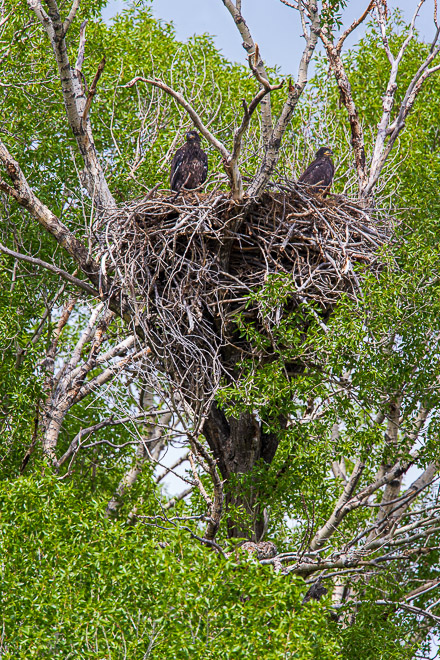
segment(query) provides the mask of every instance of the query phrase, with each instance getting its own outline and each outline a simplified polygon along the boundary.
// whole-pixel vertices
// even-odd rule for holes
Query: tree
[[[333,619],[312,650],[305,645],[301,653],[335,655],[342,643],[346,657],[356,657],[365,630],[380,621],[381,628],[365,646],[365,657],[414,657],[438,625],[437,588],[438,507],[433,486],[437,477],[438,290],[436,224],[435,162],[428,165],[424,185],[413,185],[424,152],[437,148],[431,117],[436,116],[438,29],[435,15],[434,41],[428,46],[416,40],[415,24],[420,2],[410,25],[393,24],[385,3],[373,2],[349,29],[337,35],[342,4],[286,3],[299,13],[306,40],[296,82],[283,83],[266,67],[242,15],[240,2],[223,0],[243,39],[251,75],[221,59],[207,38],[194,39],[182,52],[169,27],[158,26],[146,10],[129,10],[110,28],[92,21],[101,6],[75,3],[63,18],[55,0],[45,3],[29,2],[29,11],[7,12],[3,20],[5,82],[3,104],[9,123],[0,150],[4,199],[3,279],[10,282],[7,300],[12,312],[2,324],[6,354],[2,416],[10,432],[4,472],[51,470],[62,485],[70,482],[85,496],[99,488],[100,510],[114,516],[126,502],[130,524],[164,526],[176,540],[181,532],[213,551],[209,561],[254,554],[265,569],[251,576],[262,588],[275,578],[278,607],[290,582],[308,585],[303,605],[330,595],[315,607],[317,626],[330,602]],[[357,188],[355,201],[342,195],[320,201],[281,175],[293,165],[282,145],[295,134],[297,147],[308,142],[300,122],[319,107],[319,138],[331,131],[341,157],[337,185],[342,193]],[[193,122],[213,150],[207,192],[173,199],[158,190],[180,133]],[[157,507],[151,471],[168,440],[184,435],[190,469],[182,495]],[[281,270],[269,265],[257,278],[251,264],[257,239],[262,244],[272,214],[282,225],[287,211],[290,222],[261,250],[266,259],[279,259]],[[345,39],[370,13],[374,21],[359,53],[341,55]],[[319,39],[326,58],[308,92],[307,69]],[[132,548],[119,523],[99,523],[101,546],[112,529]],[[27,283],[33,267],[46,288],[42,295]],[[15,501],[21,507],[34,487],[31,475]],[[400,204],[413,208],[391,238],[390,226],[401,218]],[[61,636],[55,652],[67,653],[75,642]],[[32,52],[28,71],[17,73],[22,53]],[[280,619],[279,635],[291,652],[286,620]],[[209,84],[211,102],[203,109],[198,94]],[[152,627],[144,653],[154,649],[156,627]],[[273,657],[281,657],[276,632],[271,640]],[[249,270],[237,279],[237,254]],[[193,64],[191,75],[179,65],[189,55]],[[234,602],[248,602],[247,592],[233,593]],[[283,271],[283,258],[296,259],[295,266]],[[235,111],[239,97],[246,96],[240,116]],[[260,542],[267,531],[278,544]],[[242,640],[234,653],[250,653]],[[322,74],[329,64],[335,83]],[[300,266],[305,244],[311,256]],[[240,552],[235,539],[249,539]],[[192,492],[190,505],[177,503]],[[154,63],[143,57],[152,48]],[[9,636],[7,653],[16,650]],[[168,513],[177,504],[182,515]]]

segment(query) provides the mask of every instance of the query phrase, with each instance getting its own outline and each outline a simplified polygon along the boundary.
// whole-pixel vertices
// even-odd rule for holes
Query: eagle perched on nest
[[[190,189],[194,189],[200,186],[207,178],[208,164],[207,154],[200,148],[200,136],[196,131],[192,130],[186,134],[186,143],[176,151],[171,164],[170,183],[171,190],[178,192],[183,188]]]
[[[312,192],[325,192],[330,186],[333,180],[334,172],[334,165],[331,156],[333,153],[329,147],[322,147],[315,153],[315,159],[298,179],[298,182],[306,184]]]

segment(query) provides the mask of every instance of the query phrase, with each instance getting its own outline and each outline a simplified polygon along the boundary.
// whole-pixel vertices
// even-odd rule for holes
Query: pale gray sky
[[[267,65],[280,67],[283,74],[296,74],[303,46],[303,42],[299,20],[296,12],[277,0],[242,0],[242,12],[251,30],[254,40],[259,44],[261,53]],[[174,23],[178,40],[184,41],[195,34],[209,33],[214,36],[216,45],[229,60],[246,63],[245,52],[241,45],[241,38],[229,14],[223,4],[222,0],[152,0],[153,16]],[[432,19],[434,0],[426,0],[417,23],[421,37],[429,41],[434,36],[435,30]],[[348,0],[348,5],[343,15],[344,25],[348,25],[361,14],[368,4],[368,0]],[[417,5],[417,0],[389,0],[389,7],[399,7],[409,22]],[[104,20],[108,20],[129,3],[124,0],[111,0],[103,13]],[[347,40],[348,47],[356,42],[362,32],[358,29],[351,41]]]

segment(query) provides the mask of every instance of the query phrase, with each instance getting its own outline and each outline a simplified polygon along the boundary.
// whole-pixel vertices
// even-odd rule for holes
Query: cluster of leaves
[[[0,596],[2,633],[0,650],[5,660],[24,658],[134,658],[234,658],[291,658],[337,660],[340,649],[335,633],[327,626],[328,606],[326,602],[301,604],[305,589],[301,579],[287,580],[255,562],[244,561],[233,551],[227,562],[196,544],[188,543],[188,535],[177,531],[164,536],[160,529],[142,524],[132,527],[103,518],[103,500],[99,497],[85,501],[74,486],[57,483],[52,479],[24,479],[0,486],[1,517],[0,548],[2,556]]]

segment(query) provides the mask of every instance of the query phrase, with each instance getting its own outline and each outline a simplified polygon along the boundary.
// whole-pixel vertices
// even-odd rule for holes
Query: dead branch
[[[150,422],[147,426],[145,432],[138,443],[135,459],[133,464],[124,475],[107,505],[106,512],[106,516],[114,516],[122,506],[126,492],[134,485],[141,474],[146,463],[157,460],[162,449],[161,441],[166,429],[172,418],[172,412],[166,412],[157,417],[156,423],[151,423],[151,411],[150,413]],[[140,403],[142,408],[147,406],[151,409],[153,406],[153,398],[150,391],[146,400],[141,396]],[[149,414],[146,409],[144,415]]]
[[[254,41],[244,18],[241,12],[241,2],[234,3],[232,0],[221,0],[232,17],[243,40],[242,44],[248,55],[248,61],[252,72],[259,84],[261,89],[265,89],[267,83],[269,84],[268,76],[263,61],[260,56],[258,45]],[[262,133],[263,144],[266,148],[270,141],[273,128],[272,123],[271,100],[269,95],[264,95],[261,100],[261,111]]]
[[[10,186],[0,180],[0,188],[16,199],[39,223],[66,251],[74,260],[98,289],[100,284],[99,267],[91,257],[88,250],[68,229],[36,196],[33,192],[19,166],[2,142],[0,142],[0,158],[14,186]]]
[[[86,102],[83,113],[81,122],[84,128],[93,99],[93,98],[96,93],[97,84],[103,72],[105,65],[106,60],[104,56],[99,65],[91,86],[90,86]]]
[[[77,453],[81,446],[83,437],[89,438],[93,433],[104,428],[127,424],[140,424],[145,423],[145,416],[143,413],[138,415],[132,415],[115,419],[113,416],[107,419],[86,428],[82,429],[75,435],[68,448],[58,461],[58,469],[75,454]]]
[[[351,87],[341,56],[331,38],[331,31],[328,25],[323,24],[320,34],[321,40],[326,50],[330,65],[333,71],[339,89],[342,102],[347,110],[351,133],[351,141],[353,148],[360,190],[364,189],[367,179],[367,172],[365,154],[365,147],[363,131],[357,108],[353,96]]]
[[[85,54],[85,50],[86,38],[85,34],[88,21],[86,20],[81,23],[80,29],[80,39],[77,58],[75,66],[76,71],[81,72]]]
[[[28,0],[28,5],[40,21],[47,34],[53,50],[57,64],[67,118],[74,135],[85,166],[84,182],[91,198],[95,203],[95,207],[99,210],[115,206],[115,202],[109,188],[95,148],[90,121],[82,122],[86,102],[78,74],[71,66],[69,61],[65,39],[66,33],[75,15],[79,5],[78,0],[74,0],[71,11],[65,22],[62,22],[56,0],[47,0],[48,14],[43,10],[40,0]],[[83,32],[80,39],[80,53],[82,50],[85,37]]]
[[[366,199],[371,195],[399,135],[405,126],[405,122],[426,79],[440,69],[440,65],[431,66],[440,51],[440,47],[436,46],[440,33],[437,29],[430,51],[409,84],[395,118],[392,122],[391,115],[394,105],[399,68],[409,44],[414,37],[415,24],[419,11],[425,0],[420,0],[411,20],[408,32],[396,57],[392,54],[387,33],[387,24],[388,16],[385,8],[380,2],[376,3],[371,2],[362,16],[345,31],[335,46],[332,38],[331,29],[328,23],[323,24],[320,35],[339,89],[342,102],[347,111],[349,120],[361,199]],[[375,8],[374,12],[381,36],[383,47],[391,66],[386,90],[382,100],[382,116],[378,125],[371,163],[367,166],[365,154],[365,142],[361,122],[348,77],[341,55],[341,49],[345,39],[365,18],[374,3]],[[323,3],[323,7],[328,8],[327,3]]]
[[[224,165],[230,181],[233,198],[239,200],[243,197],[243,187],[242,178],[236,160],[234,160],[230,152],[209,130],[205,125],[199,115],[190,103],[185,99],[181,93],[176,91],[160,80],[144,78],[138,76],[125,85],[125,87],[131,87],[139,82],[143,82],[161,89],[177,101],[185,110],[192,120],[195,126],[213,147],[219,152],[222,157]],[[263,99],[263,94],[259,100]]]
[[[409,84],[395,119],[391,123],[391,118],[397,87],[397,78],[401,62],[410,43],[414,36],[415,25],[419,11],[425,0],[420,0],[412,18],[408,33],[399,50],[398,54],[394,57],[390,49],[386,29],[386,18],[383,7],[378,3],[376,7],[375,14],[382,40],[383,45],[391,66],[387,87],[382,100],[382,116],[378,127],[369,174],[368,181],[362,193],[364,197],[370,195],[379,177],[385,163],[399,135],[404,128],[406,119],[413,106],[417,96],[423,84],[427,78],[440,68],[440,66],[429,67],[440,52],[440,47],[436,46],[440,33],[440,29],[437,29],[430,51]]]
[[[297,79],[294,85],[289,82],[288,97],[273,129],[268,136],[265,152],[261,166],[255,178],[249,187],[248,194],[251,197],[259,198],[266,187],[269,180],[278,161],[281,142],[298,102],[307,83],[308,67],[317,43],[321,29],[320,24],[321,19],[316,0],[308,0],[298,4],[301,17],[306,43],[300,62]],[[306,18],[311,22],[307,31],[307,24]]]
[[[263,87],[252,100],[248,107],[244,98],[242,102],[244,113],[241,125],[235,130],[234,137],[233,152],[231,157],[227,164],[227,169],[232,169],[238,167],[242,144],[242,139],[248,128],[253,113],[258,106],[263,100],[265,96],[275,90],[279,89],[284,85],[284,81],[276,86],[269,85],[266,80],[266,84],[262,83]],[[237,199],[241,199],[243,193],[242,192]]]
[[[336,52],[340,53],[343,45],[348,36],[364,21],[376,3],[376,0],[370,0],[369,4],[361,16],[357,19],[345,30],[339,39],[336,46]]]
[[[218,531],[222,515],[224,498],[223,485],[217,470],[216,464],[208,452],[194,435],[190,439],[191,444],[197,452],[197,457],[202,464],[205,463],[204,470],[210,474],[214,489],[214,499],[212,500],[206,491],[198,475],[194,460],[194,455],[192,451],[188,452],[188,457],[191,467],[195,483],[206,503],[209,511],[209,517],[207,526],[203,538],[209,542],[213,542]]]
[[[80,0],[74,0],[70,11],[69,14],[65,20],[63,24],[63,36],[65,37],[75,17],[80,5]]]
[[[348,481],[331,515],[325,524],[315,535],[310,544],[310,549],[313,551],[318,549],[324,545],[336,530],[338,526],[342,521],[347,512],[345,506],[352,496],[357,485],[365,468],[365,464],[359,460],[356,464]]]
[[[112,281],[93,258],[88,248],[80,241],[74,235],[47,206],[45,206],[33,192],[17,162],[13,158],[4,144],[0,140],[0,160],[12,182],[12,187],[0,179],[0,190],[4,190],[29,212],[48,233],[53,236],[60,246],[70,255],[81,270],[94,286],[93,295],[96,295],[95,290],[99,291],[100,296],[108,298],[111,309],[128,322],[133,321],[128,311],[127,296],[120,291],[115,290]]]
[[[99,297],[98,292],[85,282],[71,275],[67,272],[60,268],[42,260],[11,250],[1,244],[0,245],[0,252],[20,260],[46,269],[61,277],[67,281],[82,289],[94,297]]]
[[[194,487],[188,487],[188,488],[173,497],[165,504],[164,509],[168,510],[175,507],[177,503],[189,495],[194,491]]]
[[[183,463],[188,460],[189,456],[187,451],[184,455],[183,455],[168,468],[165,469],[161,474],[157,476],[155,480],[156,484],[163,480],[167,475],[178,467]]]

